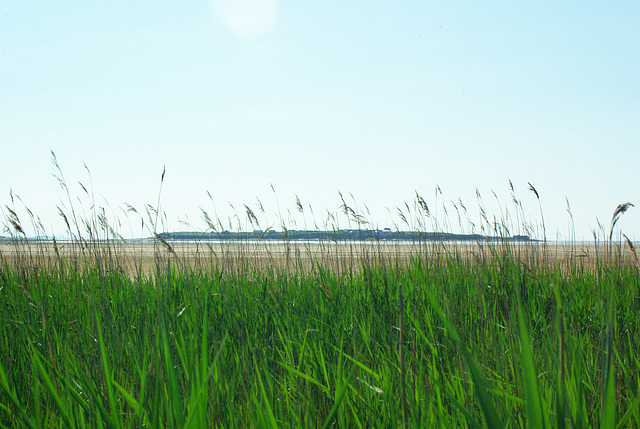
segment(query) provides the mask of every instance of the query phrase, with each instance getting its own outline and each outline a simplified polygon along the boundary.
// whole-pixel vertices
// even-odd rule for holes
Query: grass
[[[0,256],[0,427],[546,427],[551,428],[640,427],[640,316],[640,277],[636,258],[623,259],[621,247],[610,238],[594,262],[570,259],[568,263],[548,257],[554,251],[547,240],[532,246],[495,242],[478,244],[474,251],[445,243],[416,243],[409,254],[385,251],[381,243],[341,245],[321,242],[302,264],[307,244],[284,243],[286,263],[264,266],[257,260],[272,257],[263,242],[260,256],[249,247],[238,247],[232,257],[228,248],[203,247],[192,260],[182,257],[175,243],[158,242],[151,271],[128,267],[120,251],[127,243],[97,215],[85,220],[69,215],[73,239],[64,251],[42,249],[52,244],[28,240],[14,209],[7,208],[7,228],[14,237],[9,251]],[[418,195],[416,225],[429,220]],[[615,210],[611,229],[630,205]],[[338,248],[347,252],[338,263]],[[225,257],[238,258],[228,265]]]

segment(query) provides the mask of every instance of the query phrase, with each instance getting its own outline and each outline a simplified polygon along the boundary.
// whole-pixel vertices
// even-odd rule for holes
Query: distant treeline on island
[[[186,240],[242,240],[297,241],[406,241],[414,242],[419,241],[497,241],[524,242],[535,241],[524,235],[516,235],[507,237],[495,236],[486,236],[478,234],[459,234],[443,232],[395,231],[388,228],[380,229],[352,229],[330,230],[290,230],[280,231],[268,230],[264,231],[258,230],[243,232],[232,232],[228,231],[199,233],[195,232],[165,232],[157,234],[161,239],[169,241]]]

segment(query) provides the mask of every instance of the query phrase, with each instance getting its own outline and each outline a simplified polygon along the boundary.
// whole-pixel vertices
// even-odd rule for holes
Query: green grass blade
[[[148,425],[148,417],[146,411],[140,402],[134,398],[132,394],[127,391],[127,390],[114,380],[113,384],[116,388],[129,404],[133,408],[134,412],[141,416],[144,420],[146,422],[145,425]]]
[[[457,331],[435,301],[432,295],[428,296],[431,305],[455,343],[461,350],[473,381],[478,398],[486,423],[489,428],[501,428],[505,427],[496,410],[491,397],[488,391],[488,383],[483,373],[478,367],[466,346],[462,341]]]
[[[294,374],[313,384],[317,386],[326,394],[331,398],[331,392],[328,386],[324,385],[317,380],[311,376],[300,371],[292,367],[284,362],[278,361],[278,364]]]
[[[116,424],[114,423],[112,418],[104,404],[102,396],[97,393],[97,388],[94,384],[89,386],[89,383],[93,383],[93,380],[89,379],[85,379],[85,383],[88,387],[86,389],[87,394],[88,394],[93,402],[91,403],[96,406],[98,410],[98,414],[96,415],[96,419],[100,420],[104,420],[104,425],[108,428],[115,428]]]
[[[5,371],[1,361],[0,362],[0,387],[9,397],[15,408],[19,411],[20,415],[29,428],[36,429],[37,427],[28,415],[26,411],[18,399],[14,392],[10,389]]]
[[[607,312],[606,337],[606,341],[604,379],[602,398],[601,429],[616,429],[616,403],[615,380],[615,376],[614,372],[615,366],[613,343],[614,320],[613,319],[613,305],[611,297]]]
[[[363,363],[356,359],[343,352],[342,351],[342,356],[352,362],[361,369],[373,377],[376,381],[380,381],[380,375],[370,368]],[[336,351],[340,351],[341,350],[333,345],[332,346]]]
[[[165,375],[169,391],[169,407],[173,417],[175,425],[178,427],[183,427],[185,423],[184,405],[182,396],[180,393],[178,381],[176,375],[170,348],[165,320],[162,317],[162,323],[161,330],[163,351],[165,366]]]
[[[544,406],[540,394],[540,390],[534,364],[532,345],[530,339],[521,299],[518,292],[518,314],[521,354],[521,359],[523,383],[525,392],[525,411],[527,427],[531,427],[544,429],[548,427],[547,419],[544,410]]]
[[[71,428],[76,427],[71,422],[68,412],[61,399],[46,370],[43,365],[37,350],[33,349],[32,358],[36,367],[37,367],[44,382],[45,387],[53,399],[55,404],[66,427]]]
[[[323,425],[323,429],[327,429],[332,426],[334,418],[338,412],[347,392],[348,388],[350,385],[350,381],[354,371],[355,367],[353,367],[350,374],[348,378],[339,381],[340,389],[336,391],[335,402]]]
[[[632,401],[627,410],[618,422],[617,429],[621,429],[626,427],[631,417],[635,414],[637,420],[640,415],[640,395]]]
[[[276,419],[272,408],[260,374],[260,369],[259,369],[256,361],[254,360],[255,371],[258,378],[260,389],[261,395],[264,402],[268,419],[269,425],[271,428],[276,429],[278,428],[277,420]]]
[[[107,398],[112,422],[116,428],[120,428],[120,423],[116,416],[118,415],[116,402],[112,382],[112,375],[109,367],[108,358],[108,352],[104,342],[101,326],[97,312],[94,307],[94,312],[96,324],[96,328],[99,344],[101,359],[103,367],[104,379],[107,392]]]
[[[477,429],[481,429],[482,425],[476,421],[473,417],[465,407],[446,386],[443,385],[437,378],[432,376],[429,381],[434,384],[440,391],[440,392],[446,396],[454,407],[464,416],[469,427],[472,427]],[[416,359],[415,355],[410,354],[411,358],[424,369],[429,372],[424,363]]]

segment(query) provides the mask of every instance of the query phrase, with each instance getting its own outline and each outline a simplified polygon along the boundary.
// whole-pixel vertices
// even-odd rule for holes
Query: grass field
[[[489,242],[464,246],[432,241],[404,247],[375,243],[320,243],[316,245],[223,244],[185,248],[159,242],[144,250],[115,237],[106,241],[97,231],[110,235],[107,226],[92,229],[88,239],[79,233],[66,244],[27,240],[19,220],[9,215],[6,228],[14,239],[0,247],[0,426],[5,427],[470,427],[588,428],[640,427],[640,267],[632,242],[613,242],[613,227],[626,209],[619,206],[611,222],[611,233],[584,249],[544,242],[529,245]]]

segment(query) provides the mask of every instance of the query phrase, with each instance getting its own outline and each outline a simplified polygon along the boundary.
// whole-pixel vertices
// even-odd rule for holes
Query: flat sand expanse
[[[17,262],[27,262],[28,266],[46,268],[63,262],[67,263],[94,264],[98,259],[105,266],[121,269],[131,274],[140,273],[149,273],[173,263],[181,268],[201,270],[223,269],[229,271],[258,269],[262,270],[283,269],[299,271],[309,271],[320,265],[327,269],[338,270],[358,269],[364,263],[400,265],[410,263],[413,258],[445,260],[449,256],[456,256],[470,262],[486,261],[507,250],[513,253],[522,263],[532,266],[543,264],[559,265],[566,268],[577,265],[594,266],[597,260],[608,262],[619,260],[639,267],[636,256],[627,244],[620,245],[614,243],[611,249],[612,259],[607,244],[596,245],[592,243],[542,243],[538,242],[501,244],[497,243],[474,243],[425,242],[419,243],[395,242],[354,242],[350,243],[322,242],[235,242],[172,242],[167,245],[152,242],[130,241],[131,242],[88,243],[83,247],[77,243],[59,242],[0,243],[0,260],[11,265]]]

